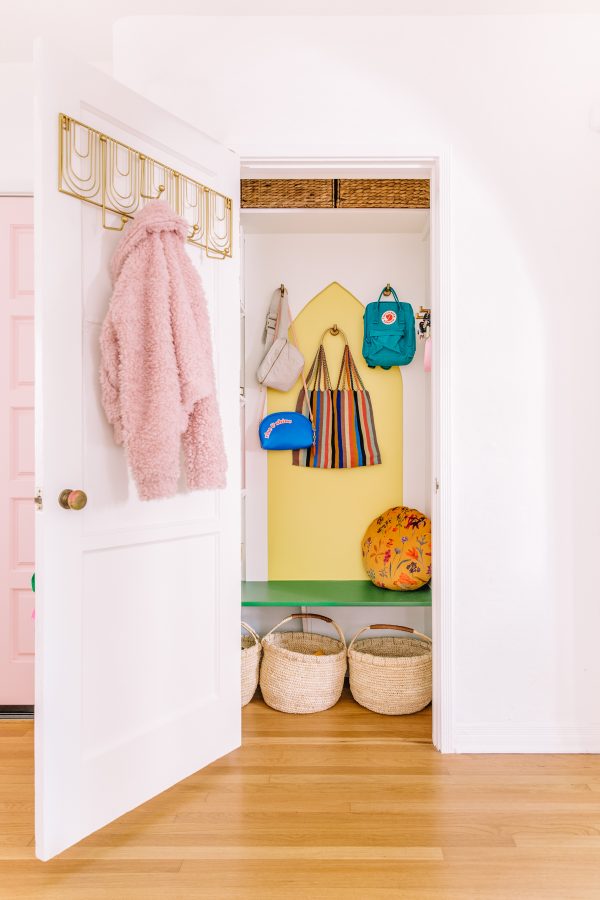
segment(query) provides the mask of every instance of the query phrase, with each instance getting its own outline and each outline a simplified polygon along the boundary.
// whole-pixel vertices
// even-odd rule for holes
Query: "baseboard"
[[[34,719],[34,709],[33,705],[29,706],[5,705],[0,705],[0,719]]]
[[[600,753],[600,724],[571,725],[484,723],[473,725],[463,723],[455,725],[453,732],[454,753],[585,753],[596,754]]]

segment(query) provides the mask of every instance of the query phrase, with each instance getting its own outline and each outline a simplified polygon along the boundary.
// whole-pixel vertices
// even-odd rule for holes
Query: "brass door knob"
[[[80,490],[65,489],[60,494],[58,500],[60,506],[64,509],[78,511],[83,509],[87,503],[87,496],[84,491]]]

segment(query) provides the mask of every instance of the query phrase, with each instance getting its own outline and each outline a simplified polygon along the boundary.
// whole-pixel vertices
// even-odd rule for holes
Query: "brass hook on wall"
[[[346,343],[348,343],[347,338],[343,330],[339,328],[337,324],[334,324],[333,326],[325,330],[322,335],[320,340],[320,344],[322,344],[324,339],[327,334],[331,334],[332,336],[336,336],[341,335]]]

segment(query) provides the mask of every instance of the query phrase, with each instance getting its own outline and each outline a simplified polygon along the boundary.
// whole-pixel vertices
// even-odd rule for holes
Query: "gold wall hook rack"
[[[209,257],[224,258],[232,256],[232,199],[187,176],[118,140],[64,114],[59,113],[58,188],[60,192],[96,206],[102,210],[102,226],[108,230],[121,231],[142,207],[147,200],[163,198],[176,213],[186,219],[191,227],[187,242],[204,250]]]
[[[422,320],[431,317],[431,309],[421,306],[419,312],[415,317],[418,320]]]

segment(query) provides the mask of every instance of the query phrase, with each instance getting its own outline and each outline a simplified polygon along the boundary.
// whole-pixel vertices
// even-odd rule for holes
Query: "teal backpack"
[[[411,303],[400,302],[394,289],[389,285],[381,291],[378,300],[367,304],[364,315],[364,327],[363,356],[370,369],[379,366],[384,369],[409,364],[413,359],[416,348],[415,321]],[[393,295],[393,300],[382,300],[383,295]]]

